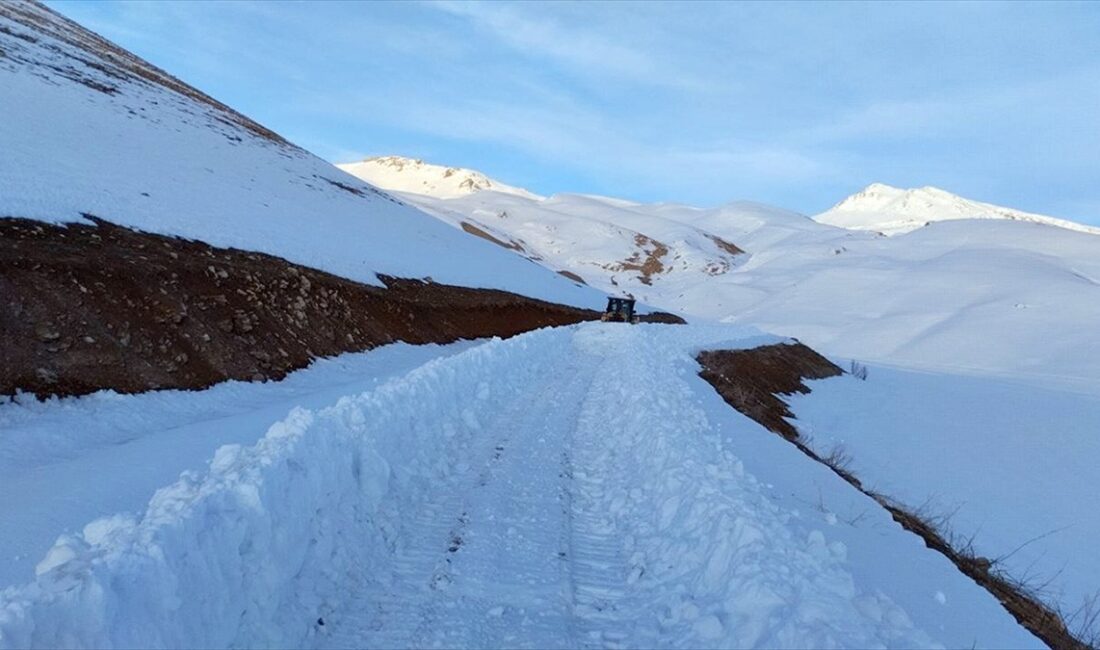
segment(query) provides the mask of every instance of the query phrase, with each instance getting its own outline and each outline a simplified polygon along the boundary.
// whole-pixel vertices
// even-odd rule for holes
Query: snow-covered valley
[[[944,533],[971,539],[970,560],[993,559],[988,575],[1018,578],[1055,610],[1081,639],[1096,631],[1073,613],[1100,588],[1100,567],[1089,544],[1100,532],[1100,496],[1081,486],[1100,463],[1100,305],[1100,239],[1086,227],[933,192],[875,186],[815,218],[748,201],[708,209],[572,194],[543,197],[471,170],[386,155],[340,168],[34,1],[0,3],[0,363],[11,394],[0,396],[0,648],[57,647],[1043,647],[1035,625],[882,506],[886,499],[914,509],[932,498],[928,519],[956,511]],[[802,348],[793,336],[850,372],[811,382],[809,395],[776,388],[765,371],[739,373],[740,407],[701,374],[700,352]],[[687,316],[687,325],[593,323],[607,294]],[[801,434],[785,441],[757,412],[767,400]],[[1070,639],[1055,616],[1044,639]]]

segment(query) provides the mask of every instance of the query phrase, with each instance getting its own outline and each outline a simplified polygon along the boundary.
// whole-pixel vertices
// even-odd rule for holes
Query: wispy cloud
[[[453,0],[439,0],[429,5],[449,14],[463,18],[478,31],[507,45],[519,56],[545,60],[567,68],[573,73],[638,84],[687,87],[697,84],[699,80],[689,79],[684,71],[671,67],[667,60],[654,56],[654,52],[622,42],[616,38],[615,30],[608,25],[592,29],[592,14],[582,14],[583,20],[567,23],[558,16],[544,11],[535,3],[461,2]]]
[[[52,4],[331,159],[379,153],[412,153],[481,169],[544,193],[578,190],[642,199],[670,199],[709,204],[747,197],[813,213],[872,180],[902,185],[945,185],[976,198],[1100,223],[1100,214],[1057,212],[1100,204],[1100,122],[1094,118],[1100,96],[1100,4],[993,4],[521,3],[442,3],[65,3]]]

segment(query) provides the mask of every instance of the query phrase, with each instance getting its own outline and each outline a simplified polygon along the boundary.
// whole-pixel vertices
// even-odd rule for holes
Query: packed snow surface
[[[728,407],[698,375],[693,353],[703,347],[751,347],[779,340],[738,327],[627,326],[599,323],[540,331],[486,343],[422,366],[321,409],[295,409],[254,445],[229,444],[217,450],[206,472],[186,471],[179,481],[158,491],[143,514],[103,517],[60,539],[38,564],[35,581],[0,592],[0,647],[82,646],[483,647],[1040,647],[993,598],[899,526],[872,501],[774,435]]]
[[[418,210],[338,170],[326,162],[277,138],[262,136],[240,124],[228,110],[126,52],[111,54],[95,36],[38,5],[15,3],[0,6],[0,152],[0,214],[58,223],[80,221],[86,213],[129,227],[204,241],[211,245],[263,252],[365,283],[378,284],[377,273],[410,278],[429,277],[441,283],[502,289],[538,298],[589,307],[599,306],[599,295],[483,241],[458,233]],[[33,26],[10,17],[28,11],[40,23]],[[132,76],[118,62],[121,58],[146,76]]]
[[[898,238],[830,226],[790,211],[746,202],[705,209],[675,204],[643,204],[601,197],[562,194],[543,199],[489,192],[478,192],[454,198],[401,194],[456,228],[474,226],[523,255],[556,270],[570,272],[606,293],[629,293],[647,304],[698,318],[750,324],[772,332],[797,337],[818,350],[836,355],[947,372],[1022,379],[1037,384],[1100,394],[1100,329],[1086,325],[1100,322],[1100,237],[1033,220],[975,219],[937,222]]]
[[[963,198],[935,187],[902,189],[876,183],[842,201],[827,211],[814,217],[819,222],[850,229],[869,230],[891,235],[907,233],[937,221],[971,219],[993,219],[1030,222],[1093,234],[1100,234],[1100,228],[1087,226],[1074,222],[1030,213]]]

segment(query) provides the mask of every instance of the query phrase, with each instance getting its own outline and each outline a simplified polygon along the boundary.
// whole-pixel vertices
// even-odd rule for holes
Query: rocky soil
[[[460,339],[514,335],[532,329],[598,318],[599,313],[541,301],[501,291],[456,287],[418,279],[384,278],[385,288],[365,285],[265,254],[213,247],[204,243],[131,230],[88,215],[88,222],[57,226],[21,218],[0,219],[0,395],[24,391],[43,397],[86,394],[107,387],[125,393],[168,388],[199,389],[227,379],[256,380],[278,379],[320,357],[368,349],[391,342],[444,343]]]

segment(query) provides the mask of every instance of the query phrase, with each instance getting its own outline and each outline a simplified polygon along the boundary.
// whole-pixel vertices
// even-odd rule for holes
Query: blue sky
[[[876,180],[903,187],[934,185],[971,198],[1100,225],[1100,3],[673,3],[433,3],[52,2],[54,7],[331,161],[346,162],[369,155],[400,154],[483,171],[500,180],[546,194],[563,191],[597,193],[640,200],[714,205],[736,199],[756,200],[814,214]]]

